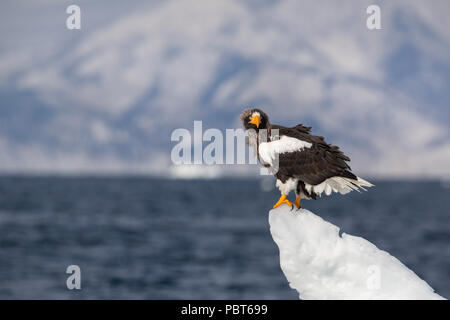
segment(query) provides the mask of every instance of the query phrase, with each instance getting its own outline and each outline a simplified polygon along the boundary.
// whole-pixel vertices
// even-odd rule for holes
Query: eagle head
[[[247,109],[242,112],[240,117],[243,123],[245,130],[253,129],[256,130],[262,129],[266,129],[268,128],[269,122],[267,114],[262,111],[263,110],[258,109],[254,108],[256,109]]]

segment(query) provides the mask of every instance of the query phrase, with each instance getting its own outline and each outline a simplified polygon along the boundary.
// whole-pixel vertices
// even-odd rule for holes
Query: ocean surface
[[[0,182],[0,298],[5,299],[298,299],[298,293],[290,288],[279,266],[279,252],[269,233],[268,212],[279,196],[278,190],[271,188],[275,181],[257,180],[188,180],[184,181],[142,178],[71,178],[1,177]],[[395,256],[431,285],[442,296],[450,298],[450,187],[439,182],[392,182],[374,181],[376,186],[367,192],[325,197],[316,201],[303,201],[303,207],[341,227],[343,232],[363,237]],[[78,265],[81,269],[81,290],[68,290],[66,268],[70,265]]]

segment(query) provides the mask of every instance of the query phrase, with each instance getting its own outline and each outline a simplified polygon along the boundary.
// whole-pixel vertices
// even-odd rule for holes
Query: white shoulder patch
[[[259,144],[259,156],[262,161],[273,166],[273,162],[279,155],[284,153],[300,151],[305,148],[309,148],[313,145],[308,142],[291,137],[287,136],[282,136],[279,140],[268,142],[263,142]]]

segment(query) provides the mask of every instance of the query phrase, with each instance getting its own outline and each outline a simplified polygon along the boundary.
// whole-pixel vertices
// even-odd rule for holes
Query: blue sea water
[[[297,299],[298,295],[288,284],[279,266],[279,252],[270,235],[268,223],[268,212],[279,196],[277,189],[268,190],[257,180],[199,180],[183,181],[145,178],[71,178],[1,177],[0,182],[0,298],[5,299]],[[315,201],[304,201],[303,206],[342,228],[343,232],[363,237],[395,256],[414,271],[444,297],[450,297],[450,188],[438,182],[391,182],[375,181],[376,187],[364,193],[354,192],[346,196],[336,195]],[[68,290],[66,286],[66,267],[77,264],[81,269],[81,290]]]

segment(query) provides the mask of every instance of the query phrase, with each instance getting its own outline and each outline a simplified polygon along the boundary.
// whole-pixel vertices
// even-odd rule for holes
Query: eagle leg
[[[301,197],[299,196],[298,195],[294,203],[297,208],[298,209],[302,208],[301,207],[301,204],[300,203]]]
[[[286,200],[286,195],[282,194],[278,201],[273,207],[274,209],[278,207],[282,204],[284,203],[291,207],[292,207],[292,202],[287,199]]]

